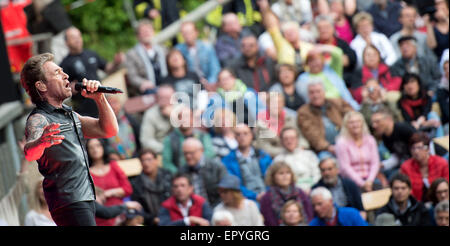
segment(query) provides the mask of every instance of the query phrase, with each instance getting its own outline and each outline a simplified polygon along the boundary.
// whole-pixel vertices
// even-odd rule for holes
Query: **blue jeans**
[[[433,137],[443,137],[444,135],[444,129],[442,125],[440,125],[436,130],[434,136],[430,136]],[[432,111],[427,116],[427,120],[429,120],[434,119],[439,121],[440,123],[441,121],[441,120],[437,113]]]

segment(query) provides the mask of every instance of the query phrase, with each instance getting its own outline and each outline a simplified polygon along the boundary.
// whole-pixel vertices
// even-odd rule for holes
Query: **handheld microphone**
[[[103,86],[99,86],[97,91],[93,92],[96,93],[105,93],[114,94],[123,93],[123,91],[117,88]],[[76,90],[81,92],[84,89],[86,89],[86,86],[79,82],[75,84],[75,88]]]

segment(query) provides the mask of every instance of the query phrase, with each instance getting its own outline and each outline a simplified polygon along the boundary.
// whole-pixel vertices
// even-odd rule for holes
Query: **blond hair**
[[[362,124],[362,132],[363,136],[367,134],[370,134],[369,129],[366,122],[365,121],[364,117],[360,112],[356,111],[351,111],[347,113],[346,113],[343,119],[342,126],[339,136],[342,137],[351,139],[352,137],[347,128],[347,124],[351,117],[356,116],[361,120]]]
[[[357,29],[358,26],[360,22],[366,20],[370,22],[373,26],[373,18],[369,13],[365,12],[361,12],[357,14],[353,17],[353,19],[352,23],[354,28]]]

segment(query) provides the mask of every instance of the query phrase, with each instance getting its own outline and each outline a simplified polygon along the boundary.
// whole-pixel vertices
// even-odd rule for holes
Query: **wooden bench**
[[[122,160],[118,161],[118,164],[119,166],[124,172],[128,177],[131,177],[139,175],[142,171],[142,166],[139,159],[138,158],[134,158],[132,159]]]
[[[370,192],[362,193],[361,197],[362,199],[363,206],[366,211],[369,211],[378,209],[386,205],[388,202],[391,195],[391,189],[389,188],[379,190]]]
[[[117,162],[119,166],[124,172],[128,177],[132,177],[141,174],[142,170],[142,166],[140,161],[139,158],[131,158],[133,159],[121,160]],[[162,167],[162,156],[160,155],[157,156],[158,162],[158,166],[161,167]]]

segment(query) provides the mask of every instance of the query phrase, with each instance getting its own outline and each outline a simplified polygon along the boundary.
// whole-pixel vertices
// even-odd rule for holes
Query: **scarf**
[[[150,214],[154,215],[158,214],[160,201],[159,197],[161,192],[163,192],[163,188],[160,184],[160,173],[158,172],[155,182],[142,173],[139,177],[141,179],[145,192],[141,195],[143,200],[146,202],[148,211]]]
[[[136,52],[140,57],[144,65],[146,71],[147,77],[148,80],[152,82],[156,85],[154,69],[153,70],[153,66],[148,57],[147,51],[146,51],[145,47],[141,44],[137,44],[135,47]]]
[[[290,200],[294,200],[298,202],[301,206],[302,208],[300,212],[301,212],[304,221],[309,221],[309,219],[307,215],[304,210],[302,201],[300,195],[297,188],[296,189],[294,184],[290,186],[289,187],[287,191],[285,191],[278,187],[272,186],[270,187],[270,191],[272,204],[272,208],[275,213],[280,224],[282,223],[280,214],[281,210],[281,209],[286,202]]]
[[[415,117],[414,111],[413,108],[416,107],[424,106],[427,102],[427,99],[425,98],[420,98],[415,100],[404,98],[403,100],[402,98],[401,104],[402,108],[406,111],[409,116],[414,119]]]
[[[247,87],[240,79],[236,79],[233,88],[232,87],[231,91],[226,91],[222,88],[218,88],[217,91],[217,93],[226,101],[224,102],[230,103],[235,101],[240,98],[244,96],[245,92],[247,91]]]

